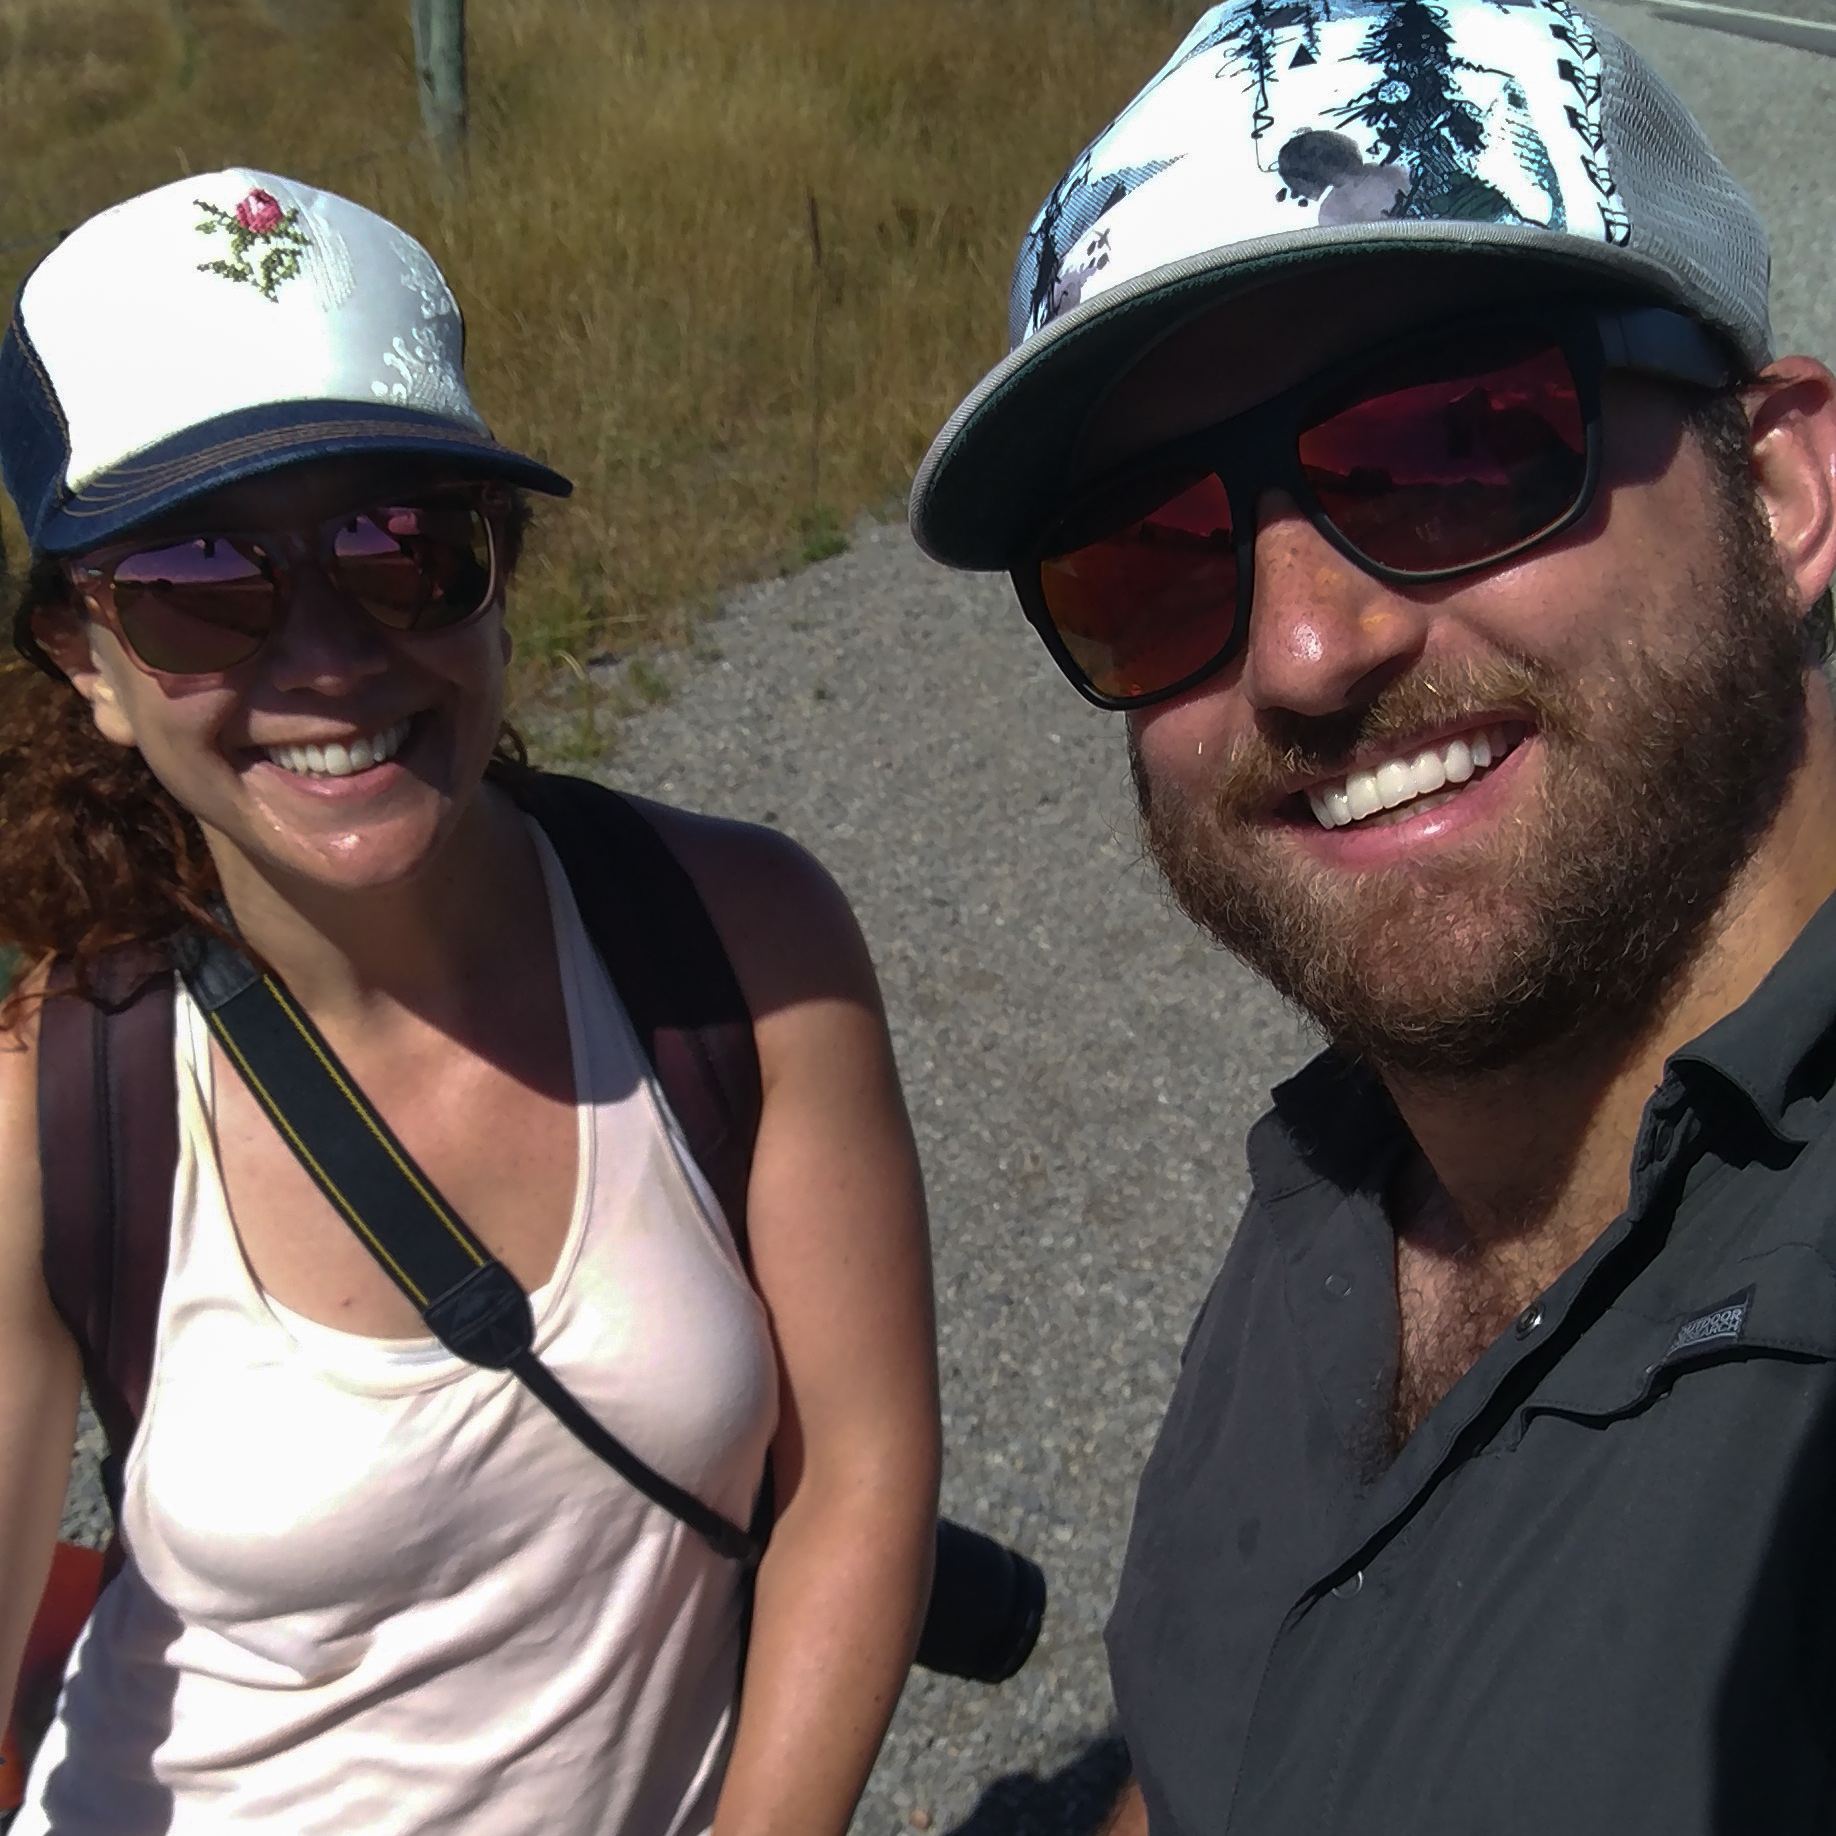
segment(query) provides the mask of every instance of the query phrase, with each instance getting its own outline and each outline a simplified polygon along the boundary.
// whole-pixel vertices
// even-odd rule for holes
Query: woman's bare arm
[[[715,1826],[719,1836],[841,1836],[870,1769],[910,1663],[928,1594],[940,1452],[929,1250],[917,1162],[868,953],[841,893],[804,851],[769,833],[658,815],[713,912],[755,1014],[765,1101],[748,1205],[755,1278],[770,1315],[779,1353],[781,1422],[772,1457],[779,1517],[759,1573],[738,1731]]]
[[[78,1352],[51,1304],[42,1273],[42,1223],[37,1134],[35,1015],[29,1012],[11,1028],[0,1027],[0,1578],[0,1701],[9,1713],[21,1657],[49,1568],[65,1493],[81,1378]]]

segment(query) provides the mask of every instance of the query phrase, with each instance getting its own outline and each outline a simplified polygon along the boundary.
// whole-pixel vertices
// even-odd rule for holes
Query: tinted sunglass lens
[[[1075,666],[1098,693],[1121,700],[1152,695],[1186,679],[1217,658],[1227,646],[1235,622],[1238,574],[1230,504],[1223,486],[1214,475],[1163,480],[1158,506],[1144,513],[1133,509],[1114,531],[1049,556],[1036,567],[1040,595],[1053,626]],[[1088,504],[1073,513],[1077,526],[1088,527],[1103,520]],[[1139,503],[1139,481],[1129,487],[1129,498]]]
[[[1325,515],[1355,549],[1379,565],[1426,574],[1500,558],[1558,524],[1576,504],[1586,479],[1586,435],[1575,379],[1562,349],[1534,333],[1438,347],[1431,360],[1420,354],[1359,381],[1356,398],[1300,432],[1299,461]]]
[[[251,543],[206,536],[126,556],[111,569],[116,617],[128,645],[146,667],[170,674],[211,674],[235,667],[255,655],[272,626],[275,601],[272,573],[260,549]]]
[[[494,586],[493,542],[485,516],[475,507],[461,503],[391,507],[352,517],[334,535],[334,558],[342,586],[380,623],[399,631],[427,631],[445,629],[469,619],[487,603]]]

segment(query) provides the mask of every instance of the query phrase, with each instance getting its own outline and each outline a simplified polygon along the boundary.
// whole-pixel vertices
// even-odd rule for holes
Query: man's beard
[[[1777,813],[1805,746],[1804,618],[1756,504],[1728,502],[1720,580],[1676,609],[1697,636],[1668,655],[1635,654],[1593,703],[1544,664],[1512,657],[1462,675],[1423,667],[1354,712],[1324,719],[1290,716],[1240,747],[1206,805],[1152,781],[1131,734],[1130,753],[1147,846],[1185,912],[1310,1016],[1339,1048],[1401,1073],[1432,1078],[1514,1064],[1551,1043],[1597,1030],[1634,1031],[1654,1017]],[[1458,714],[1521,709],[1543,742],[1543,779],[1533,804],[1479,849],[1453,847],[1419,864],[1358,875],[1309,863],[1256,815],[1293,775],[1339,776],[1354,747],[1410,738]]]

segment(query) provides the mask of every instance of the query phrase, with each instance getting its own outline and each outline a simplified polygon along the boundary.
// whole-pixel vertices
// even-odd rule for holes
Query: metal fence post
[[[451,159],[462,150],[467,124],[465,0],[410,0],[421,115],[425,131],[442,158]]]

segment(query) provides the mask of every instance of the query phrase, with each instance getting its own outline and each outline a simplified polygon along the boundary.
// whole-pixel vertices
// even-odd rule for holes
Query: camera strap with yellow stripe
[[[528,1296],[450,1206],[367,1099],[317,1028],[278,978],[264,972],[222,937],[193,931],[173,950],[178,973],[231,1063],[315,1184],[446,1348],[476,1366],[511,1372],[582,1444],[644,1495],[695,1531],[720,1555],[751,1565],[762,1551],[762,1542],[657,1472],[592,1416],[533,1351],[534,1323]]]

